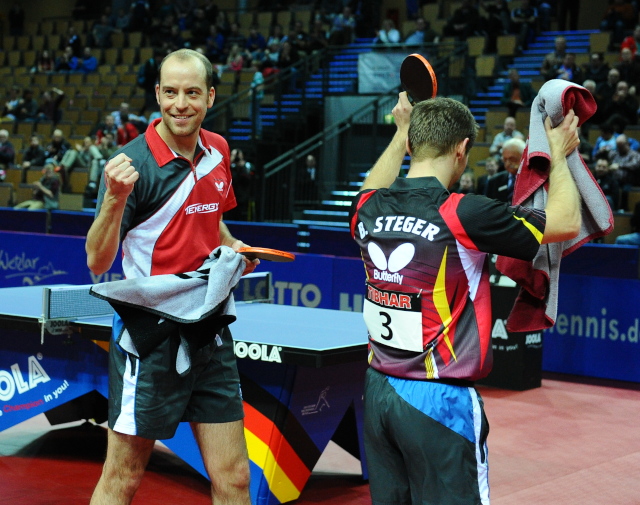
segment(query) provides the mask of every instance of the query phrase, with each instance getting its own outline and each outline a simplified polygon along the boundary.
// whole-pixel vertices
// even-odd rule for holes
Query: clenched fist
[[[132,192],[135,182],[139,179],[139,174],[131,163],[132,159],[127,156],[122,152],[106,164],[104,172],[105,183],[108,191],[114,195],[127,197]]]

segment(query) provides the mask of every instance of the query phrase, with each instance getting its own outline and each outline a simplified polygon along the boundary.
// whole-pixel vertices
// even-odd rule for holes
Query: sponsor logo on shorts
[[[185,211],[187,215],[199,213],[210,213],[218,211],[219,205],[218,203],[208,203],[203,204],[198,202],[197,204],[193,204],[186,207]]]
[[[283,347],[266,345],[267,344],[248,343],[239,341],[234,343],[234,352],[237,358],[248,358],[254,360],[260,361],[282,363],[280,352]]]

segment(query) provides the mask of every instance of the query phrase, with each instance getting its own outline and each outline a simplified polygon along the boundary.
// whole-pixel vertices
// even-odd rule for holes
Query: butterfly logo
[[[214,183],[219,192],[222,192],[224,188],[224,181],[217,182],[217,181]]]
[[[368,245],[368,252],[371,259],[377,269],[382,271],[387,270],[392,273],[398,272],[409,264],[412,260],[415,254],[415,246],[411,243],[404,243],[399,246],[393,251],[391,253],[388,260],[379,245],[371,241]]]

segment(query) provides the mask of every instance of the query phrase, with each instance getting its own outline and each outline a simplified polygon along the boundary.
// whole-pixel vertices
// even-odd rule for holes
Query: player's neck
[[[429,159],[419,162],[412,162],[406,178],[431,177],[435,177],[445,188],[449,188],[452,182],[454,175],[454,169],[452,157],[447,156],[434,159]]]
[[[194,157],[199,135],[199,129],[194,134],[187,136],[177,136],[172,134],[170,130],[166,127],[161,120],[156,126],[156,131],[169,148],[181,156],[193,162]]]

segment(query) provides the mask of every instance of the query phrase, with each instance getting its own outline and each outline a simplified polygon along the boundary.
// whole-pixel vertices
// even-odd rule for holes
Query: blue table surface
[[[230,327],[235,340],[317,351],[331,350],[365,345],[367,341],[367,333],[361,313],[344,311],[261,303],[236,303],[238,319]],[[42,314],[42,286],[26,286],[0,289],[0,316],[14,316],[37,320]],[[73,322],[89,325],[107,327],[111,326],[111,315],[89,318],[84,318]]]

